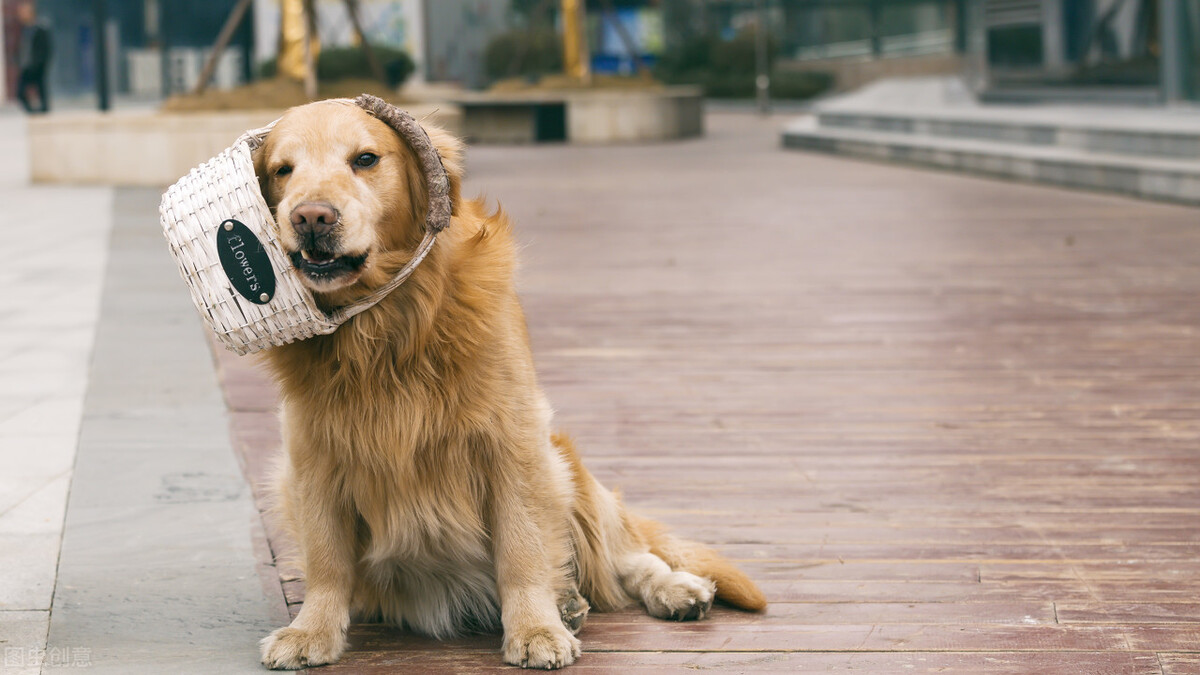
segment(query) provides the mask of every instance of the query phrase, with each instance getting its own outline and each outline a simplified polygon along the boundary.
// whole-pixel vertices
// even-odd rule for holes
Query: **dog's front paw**
[[[532,669],[555,669],[571,665],[580,654],[580,642],[561,624],[506,632],[503,649],[503,658],[506,663]]]
[[[318,632],[289,627],[284,627],[277,630],[260,642],[263,664],[272,669],[295,669],[332,663],[339,658],[346,645],[345,636],[339,633]]]
[[[674,572],[666,576],[648,593],[644,599],[648,612],[657,618],[683,621],[703,619],[710,610],[715,593],[715,586],[712,581],[686,572]]]

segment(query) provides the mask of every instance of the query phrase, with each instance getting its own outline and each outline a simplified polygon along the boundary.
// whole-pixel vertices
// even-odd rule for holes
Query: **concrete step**
[[[1192,111],[1174,111],[1158,109],[1054,108],[1006,106],[930,109],[859,109],[834,105],[817,110],[819,127],[929,136],[937,138],[969,139],[1036,146],[1054,146],[1094,153],[1150,157],[1200,160],[1200,115]]]
[[[879,130],[864,122],[865,127],[826,125],[825,113],[801,118],[788,126],[783,133],[783,146],[790,148],[813,150],[856,157],[903,162],[967,172],[1072,187],[1122,193],[1144,198],[1200,204],[1200,161],[1095,151],[1067,144],[1034,143],[1018,141],[1003,135],[984,140],[976,136],[933,135],[916,127]]]

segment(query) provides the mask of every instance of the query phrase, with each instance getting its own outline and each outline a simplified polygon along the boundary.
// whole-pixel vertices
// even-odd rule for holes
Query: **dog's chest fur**
[[[414,448],[410,462],[390,466],[351,461],[343,470],[354,475],[346,483],[359,522],[360,586],[375,586],[357,594],[359,613],[376,616],[439,637],[496,627],[500,615],[486,511],[487,486],[480,483],[481,472],[474,466],[472,449],[457,439],[431,440]]]
[[[320,379],[324,386],[285,387],[284,422],[293,471],[307,471],[348,507],[356,522],[359,560],[355,598],[358,612],[438,637],[498,627],[499,609],[488,517],[493,486],[488,482],[505,442],[533,427],[548,439],[548,409],[543,402],[536,406],[497,393],[486,396],[488,383],[499,378],[492,373],[498,363],[471,360],[472,377],[443,363],[375,360],[369,373],[355,371],[359,365],[317,359],[313,385]],[[370,377],[371,387],[361,386],[364,377]]]
[[[569,473],[550,443],[550,410],[538,386],[523,316],[512,285],[512,246],[507,226],[464,233],[452,228],[410,280],[378,305],[329,334],[279,348],[268,353],[283,394],[285,432],[292,478],[279,486],[284,508],[295,516],[306,488],[345,510],[354,521],[357,540],[356,596],[360,610],[438,637],[498,625],[499,606],[490,522],[497,499],[536,501],[535,512],[547,514],[546,532],[553,543],[556,567],[565,563],[568,547],[565,530],[571,491]],[[519,490],[534,476],[541,487],[536,494]]]

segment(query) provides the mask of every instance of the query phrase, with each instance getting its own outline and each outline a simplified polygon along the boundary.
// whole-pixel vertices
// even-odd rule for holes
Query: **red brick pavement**
[[[779,151],[774,121],[717,114],[705,140],[652,146],[471,148],[469,191],[484,189],[516,217],[525,251],[522,289],[542,380],[565,428],[576,436],[596,476],[623,489],[629,505],[727,553],[759,580],[774,604],[763,617],[719,609],[709,621],[687,624],[657,622],[634,610],[590,617],[576,671],[814,671],[1002,673],[1200,673],[1200,312],[1200,212],[1187,208]],[[328,672],[477,672],[499,667],[499,635],[436,643],[377,626],[355,626],[350,653]],[[248,360],[222,354],[218,360],[231,411],[232,433],[252,484],[261,480],[279,444],[272,387]],[[304,594],[294,569],[279,568],[293,612]],[[292,547],[267,517],[266,528],[276,554]]]

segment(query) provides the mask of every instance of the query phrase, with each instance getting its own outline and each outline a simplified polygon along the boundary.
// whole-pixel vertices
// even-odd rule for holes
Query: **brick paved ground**
[[[590,617],[576,671],[815,671],[1003,673],[1200,673],[1200,316],[1200,213],[1194,209],[780,151],[777,130],[782,121],[724,114],[710,116],[710,134],[702,141],[635,147],[472,147],[468,193],[482,190],[516,216],[525,250],[521,285],[540,372],[561,426],[574,434],[599,480],[623,488],[629,505],[727,553],[762,584],[773,603],[765,617],[721,610],[701,624],[663,624],[633,610]],[[326,672],[388,672],[401,665],[432,671],[477,672],[499,667],[498,635],[440,644],[372,626],[357,626],[350,654]],[[235,442],[253,480],[279,445],[270,386],[248,360],[220,355]],[[283,586],[295,612],[303,583],[283,568]],[[268,521],[276,552],[290,546]]]

